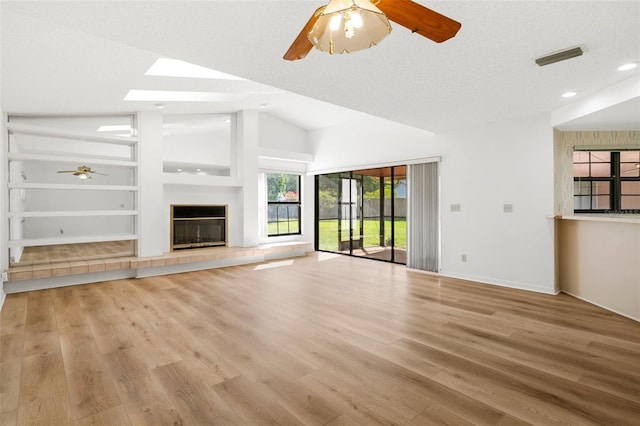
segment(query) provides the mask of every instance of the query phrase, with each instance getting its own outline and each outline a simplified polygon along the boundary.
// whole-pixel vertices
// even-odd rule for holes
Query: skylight
[[[177,59],[164,58],[160,58],[146,71],[145,75],[152,76],[178,77],[189,78],[219,79],[224,80],[244,80],[246,79],[234,75],[228,74]]]
[[[233,102],[240,101],[246,98],[246,95],[239,93],[205,92],[183,91],[138,90],[133,89],[128,92],[124,99],[126,101],[151,101],[174,102]]]

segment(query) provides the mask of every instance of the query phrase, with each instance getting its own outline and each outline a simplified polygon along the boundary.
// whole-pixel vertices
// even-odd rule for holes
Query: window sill
[[[572,215],[564,215],[556,216],[556,218],[566,220],[590,221],[603,222],[626,223],[635,223],[640,224],[640,215],[620,214],[576,214]]]

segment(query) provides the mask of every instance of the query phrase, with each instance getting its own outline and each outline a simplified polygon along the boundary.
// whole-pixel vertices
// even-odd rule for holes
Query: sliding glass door
[[[399,263],[406,263],[406,166],[398,166],[322,175],[316,176],[316,250],[327,251]]]

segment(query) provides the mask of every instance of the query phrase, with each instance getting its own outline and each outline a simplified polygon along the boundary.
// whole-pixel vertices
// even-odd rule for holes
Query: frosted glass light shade
[[[368,0],[331,0],[319,16],[315,24],[308,35],[310,41],[319,50],[333,54],[349,53],[369,48],[377,44],[391,32],[391,27],[384,13],[376,7]]]

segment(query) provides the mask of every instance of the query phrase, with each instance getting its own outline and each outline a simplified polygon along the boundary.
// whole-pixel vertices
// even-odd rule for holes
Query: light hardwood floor
[[[136,280],[126,280],[9,295],[1,313],[0,418],[1,425],[212,425],[216,424],[401,425],[516,425],[520,424],[637,425],[640,418],[640,324],[566,295],[549,296],[408,272],[404,266],[315,252],[303,258]]]

